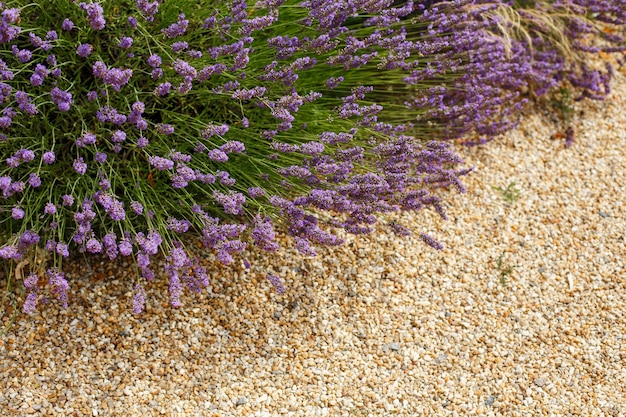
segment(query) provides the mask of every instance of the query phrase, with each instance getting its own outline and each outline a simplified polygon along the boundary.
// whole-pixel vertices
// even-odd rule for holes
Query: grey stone
[[[395,343],[395,342],[387,345],[388,349],[392,351],[399,351],[400,347],[399,343]]]

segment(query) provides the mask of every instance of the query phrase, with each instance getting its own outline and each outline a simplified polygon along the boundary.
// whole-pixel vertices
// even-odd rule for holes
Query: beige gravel
[[[437,253],[414,238],[403,240],[381,233],[373,237],[350,238],[346,246],[306,259],[290,251],[255,258],[253,269],[213,267],[211,290],[200,295],[186,294],[181,310],[169,307],[165,282],[149,288],[150,303],[147,313],[135,317],[131,312],[131,271],[127,264],[83,263],[73,265],[71,306],[66,312],[53,303],[30,317],[20,314],[10,330],[0,339],[0,415],[5,416],[450,416],[626,416],[626,76],[618,74],[613,95],[607,101],[577,104],[577,142],[569,149],[550,137],[560,128],[544,110],[530,111],[522,127],[485,147],[460,150],[477,172],[466,179],[469,192],[462,196],[451,194],[447,203],[450,220],[442,223],[429,211],[397,218],[417,231],[429,232],[447,246]],[[275,295],[262,272],[270,270],[280,273],[290,288],[285,295]],[[494,187],[505,187],[514,180],[522,196],[511,204]]]

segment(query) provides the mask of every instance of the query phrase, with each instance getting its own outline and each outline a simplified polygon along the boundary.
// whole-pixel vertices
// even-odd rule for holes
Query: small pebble
[[[395,343],[391,343],[386,346],[387,348],[388,349],[392,351],[399,351],[400,347],[400,345],[399,344],[394,342]]]

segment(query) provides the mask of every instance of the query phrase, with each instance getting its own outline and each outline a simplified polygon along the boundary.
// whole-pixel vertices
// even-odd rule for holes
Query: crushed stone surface
[[[611,96],[604,101],[575,103],[577,140],[569,149],[557,133],[562,127],[544,106],[529,110],[521,127],[485,146],[458,150],[476,172],[463,179],[469,190],[463,196],[451,190],[445,197],[449,221],[443,222],[431,211],[389,217],[415,231],[415,237],[399,238],[382,229],[373,236],[350,237],[343,247],[321,250],[319,256],[307,259],[288,249],[272,255],[251,254],[252,268],[211,266],[211,287],[201,294],[185,293],[179,310],[169,306],[166,279],[157,279],[147,286],[148,311],[138,316],[131,314],[132,288],[136,274],[127,262],[82,261],[65,266],[72,289],[69,309],[64,310],[52,302],[29,317],[20,312],[0,341],[0,415],[5,416],[606,416],[626,416],[626,94],[626,75],[618,73]],[[279,273],[289,291],[277,296],[264,274]],[[446,246],[438,252],[418,241],[419,232],[427,232]],[[2,326],[12,318],[5,308]],[[215,258],[205,254],[207,265]]]

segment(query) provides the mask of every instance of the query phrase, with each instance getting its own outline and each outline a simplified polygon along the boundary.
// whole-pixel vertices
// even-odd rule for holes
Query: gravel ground
[[[468,194],[447,196],[449,221],[443,223],[430,211],[396,218],[404,224],[432,234],[447,246],[436,252],[415,238],[401,239],[380,233],[372,237],[350,238],[345,246],[308,259],[286,250],[275,256],[256,256],[252,270],[214,266],[211,289],[199,295],[186,294],[181,310],[169,307],[165,280],[147,289],[150,300],[147,312],[137,317],[131,313],[131,268],[126,263],[84,262],[71,265],[72,298],[66,312],[52,303],[29,318],[21,313],[0,341],[0,415],[5,416],[242,416],[358,416],[483,415],[626,416],[626,111],[626,76],[618,74],[611,97],[607,101],[577,103],[577,142],[565,149],[563,139],[550,139],[560,129],[545,109],[530,111],[522,127],[485,147],[460,150],[477,172],[466,178]],[[275,271],[285,279],[289,292],[276,296],[263,272]],[[494,187],[506,188],[513,180],[520,195],[514,203]]]

